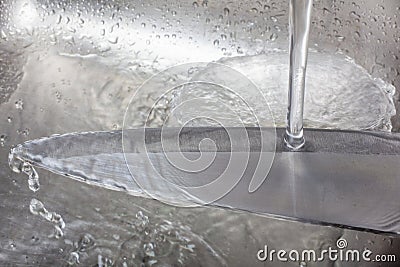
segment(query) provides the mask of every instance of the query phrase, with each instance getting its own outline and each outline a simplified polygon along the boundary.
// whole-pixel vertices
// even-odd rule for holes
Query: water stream
[[[300,1],[290,0],[289,9],[289,75],[288,98],[288,106],[287,121],[285,139],[286,145],[291,149],[296,150],[304,146],[303,127],[303,120],[306,74],[308,47],[308,43],[311,21],[312,0]]]

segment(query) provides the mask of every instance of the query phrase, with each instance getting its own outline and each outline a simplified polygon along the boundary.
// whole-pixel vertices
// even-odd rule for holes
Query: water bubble
[[[20,110],[24,109],[23,108],[24,103],[22,99],[20,99],[15,102],[15,107]]]

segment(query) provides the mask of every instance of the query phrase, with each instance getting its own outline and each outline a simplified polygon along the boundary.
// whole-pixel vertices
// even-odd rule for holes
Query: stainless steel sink
[[[157,243],[159,247],[169,251],[166,256],[157,258],[159,266],[305,266],[302,262],[259,262],[256,257],[257,251],[266,245],[275,249],[323,249],[335,245],[338,238],[345,238],[350,247],[362,250],[367,247],[375,254],[395,254],[398,260],[393,263],[370,262],[365,266],[398,266],[400,258],[400,240],[399,235],[333,226],[316,225],[261,216],[247,212],[205,207],[190,210],[168,206],[157,202],[85,184],[40,170],[41,188],[36,194],[28,190],[26,177],[12,173],[7,164],[7,156],[11,147],[28,140],[59,133],[121,129],[125,110],[133,91],[152,75],[177,64],[197,61],[208,62],[230,57],[257,55],[273,50],[288,50],[288,1],[200,1],[81,0],[0,0],[0,178],[1,182],[0,193],[0,266],[62,266],[67,265],[98,266],[136,266],[141,263],[151,265],[152,257],[147,254],[148,245],[146,230],[139,231],[135,223],[141,218],[150,230],[158,229],[166,221],[170,221],[175,235],[164,245]],[[356,0],[352,1],[314,0],[310,49],[339,52],[350,57],[372,75],[400,89],[400,4],[398,0]],[[63,216],[66,223],[65,236],[58,239],[48,236],[52,231],[51,223],[28,212],[31,198],[40,199],[49,211],[55,211]],[[307,266],[360,266],[359,262],[324,261],[320,262],[308,262]],[[394,132],[400,132],[400,118],[398,114],[391,119]],[[395,107],[400,108],[397,91],[394,99]],[[172,251],[179,251],[184,256],[175,255]]]

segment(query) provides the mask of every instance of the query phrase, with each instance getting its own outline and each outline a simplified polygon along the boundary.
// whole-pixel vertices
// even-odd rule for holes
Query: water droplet
[[[95,242],[93,236],[92,236],[89,234],[85,233],[80,239],[78,243],[79,251],[86,251],[90,248],[94,246]]]
[[[4,146],[7,139],[7,136],[4,134],[3,133],[0,137],[0,146],[4,147],[2,146]]]
[[[54,212],[48,212],[43,203],[40,201],[36,199],[32,199],[29,206],[30,212],[34,215],[38,215],[45,219],[46,220],[54,224],[55,230],[54,237],[58,239],[59,238],[63,236],[63,231],[61,230],[65,228],[65,224],[63,218],[58,214]]]
[[[23,129],[25,130],[21,130],[19,129],[17,130],[17,134],[21,135],[28,136],[30,132],[30,129],[28,128]]]
[[[269,38],[271,41],[275,41],[278,37],[279,36],[275,33],[272,33]]]
[[[218,46],[219,44],[219,40],[215,39],[217,40],[214,40],[213,44],[215,45],[213,46]]]
[[[28,175],[28,185],[30,190],[34,192],[38,191],[40,189],[39,176],[38,174],[31,164],[27,162],[24,162],[22,165],[22,172]]]
[[[79,255],[77,252],[71,252],[68,259],[68,264],[73,265],[80,264]],[[98,266],[103,266],[102,264]]]
[[[228,16],[230,12],[229,8],[225,7],[223,11],[224,15],[227,16]]]
[[[9,123],[12,123],[13,119],[13,118],[9,116],[7,119],[8,124]]]
[[[20,110],[24,109],[23,108],[24,103],[22,99],[20,99],[15,102],[15,107]]]
[[[118,43],[118,39],[120,38],[117,37],[112,38],[108,39],[108,42],[112,44],[117,44]]]
[[[149,242],[150,243],[145,243],[143,247],[144,251],[145,254],[150,257],[154,257],[155,256],[154,247],[153,243]]]
[[[60,103],[61,101],[62,96],[60,92],[56,91],[55,95],[56,97],[57,102]]]
[[[336,38],[339,42],[343,42],[345,39],[345,37],[343,36],[337,35],[335,36]]]
[[[199,4],[197,2],[193,2],[192,6],[193,4],[193,8],[194,6],[195,8],[199,7]]]
[[[13,242],[12,241],[9,245],[12,250],[15,250],[16,248],[16,244]]]

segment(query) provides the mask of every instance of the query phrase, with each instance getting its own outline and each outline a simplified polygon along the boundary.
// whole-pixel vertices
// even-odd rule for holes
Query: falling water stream
[[[287,146],[295,151],[304,145],[303,128],[303,122],[304,102],[307,60],[308,50],[308,42],[310,29],[311,19],[312,0],[300,1],[290,0],[289,11],[289,85],[287,122],[285,140]]]

